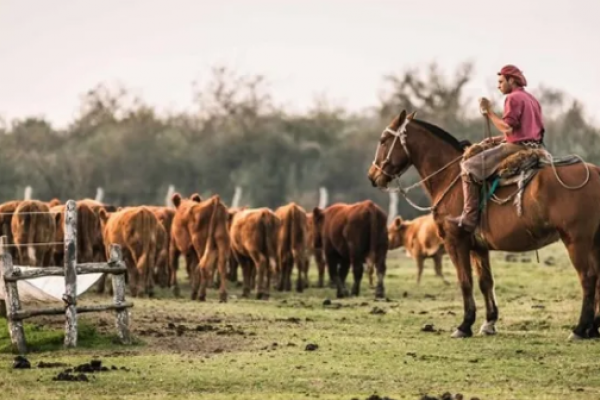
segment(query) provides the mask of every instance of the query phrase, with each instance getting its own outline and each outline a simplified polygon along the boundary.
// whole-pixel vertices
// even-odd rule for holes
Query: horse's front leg
[[[485,250],[471,251],[471,261],[474,266],[479,279],[479,286],[484,298],[486,310],[486,321],[481,325],[480,333],[486,335],[494,335],[496,331],[495,325],[498,319],[498,310],[495,297],[494,286],[494,280],[489,257],[489,251]]]
[[[472,336],[472,327],[476,318],[476,306],[473,294],[473,281],[470,254],[470,238],[464,234],[460,234],[460,236],[446,237],[444,245],[456,269],[457,275],[460,285],[462,293],[464,306],[464,314],[463,321],[452,335],[453,338],[463,338]]]

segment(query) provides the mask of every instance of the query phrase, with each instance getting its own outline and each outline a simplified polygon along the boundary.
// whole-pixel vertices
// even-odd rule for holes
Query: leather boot
[[[467,232],[471,232],[475,231],[479,221],[479,219],[480,187],[472,181],[468,176],[463,176],[462,180],[464,201],[464,206],[462,214],[458,217],[448,217],[447,220],[456,224]]]

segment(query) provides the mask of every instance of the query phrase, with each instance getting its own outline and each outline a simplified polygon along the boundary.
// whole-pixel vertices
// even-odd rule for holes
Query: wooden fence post
[[[131,344],[131,338],[129,328],[129,313],[128,308],[116,308],[116,325],[119,338],[123,344]],[[125,291],[126,287],[125,280],[125,276],[126,272],[122,273],[112,275],[112,281],[114,296],[113,298],[115,306],[119,307],[125,305]],[[108,265],[114,267],[125,267],[125,263],[123,261],[121,247],[112,243],[110,251],[110,257]]]
[[[65,317],[66,315],[64,345],[67,347],[76,347],[77,343],[77,312],[76,308],[77,298],[77,287],[76,289],[77,275],[76,269],[77,263],[77,215],[76,204],[74,200],[68,200],[64,210],[65,214],[64,231],[64,261],[65,283],[65,292],[62,299],[65,303]]]
[[[27,353],[27,348],[22,320],[14,318],[21,309],[16,281],[8,281],[4,278],[5,292],[5,296],[7,308],[7,322],[13,347],[21,354]],[[10,253],[6,250],[7,238],[5,235],[0,238],[0,261],[3,271],[4,277],[12,274],[14,270]]]

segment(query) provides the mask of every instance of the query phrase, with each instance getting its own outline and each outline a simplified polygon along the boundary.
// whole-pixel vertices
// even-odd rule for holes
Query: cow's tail
[[[37,266],[37,261],[35,245],[35,239],[37,227],[38,218],[38,214],[39,210],[34,206],[24,207],[23,222],[23,227],[27,233],[27,252],[29,263],[28,265]]]
[[[204,251],[202,256],[199,262],[199,266],[202,271],[205,271],[207,267],[207,263],[211,262],[212,249],[216,247],[215,240],[214,235],[215,237],[216,224],[218,219],[216,214],[218,213],[219,197],[215,196],[212,200],[212,207],[206,242]]]
[[[79,204],[77,208],[78,219],[77,220],[78,230],[77,234],[78,240],[78,254],[80,254],[80,262],[93,262],[93,253],[94,235],[96,232],[96,228],[95,223],[98,221],[90,207],[84,204]]]
[[[263,229],[263,235],[265,246],[265,256],[270,268],[271,274],[277,270],[277,250],[272,238],[273,231],[276,227],[274,223],[274,217],[267,211],[263,211],[261,218],[261,225]]]
[[[137,236],[141,242],[141,246],[137,249],[141,251],[133,257],[138,257],[135,261],[138,273],[144,280],[145,290],[150,291],[154,268],[155,260],[156,232],[156,218],[151,211],[144,207],[142,207],[140,213],[139,224],[134,224],[139,230],[139,232],[130,232],[130,236]]]

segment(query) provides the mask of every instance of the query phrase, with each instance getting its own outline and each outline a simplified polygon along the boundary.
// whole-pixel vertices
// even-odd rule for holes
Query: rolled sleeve
[[[504,113],[502,118],[504,122],[514,129],[519,128],[520,124],[520,118],[522,113],[523,105],[521,100],[513,96],[508,96],[505,101]]]

